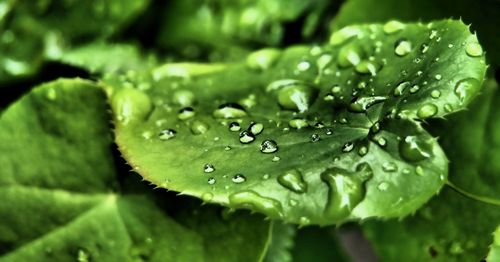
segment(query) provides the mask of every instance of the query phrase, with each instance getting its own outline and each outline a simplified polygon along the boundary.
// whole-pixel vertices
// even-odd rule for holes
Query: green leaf
[[[381,261],[401,261],[410,257],[417,261],[479,261],[486,256],[491,240],[491,234],[498,225],[500,218],[500,208],[465,196],[450,188],[445,188],[442,193],[417,212],[415,216],[407,218],[401,222],[396,221],[378,222],[373,221],[362,225],[367,236],[371,241]],[[450,160],[450,174],[449,178],[454,185],[468,192],[499,200],[500,181],[498,181],[500,148],[499,129],[500,111],[495,107],[500,102],[496,85],[493,81],[489,81],[483,90],[483,94],[476,99],[468,111],[464,111],[451,116],[449,120],[431,124],[434,134],[440,136],[440,141]]]
[[[104,0],[92,1],[39,1],[35,3],[20,1],[5,1],[0,2],[0,29],[3,33],[0,43],[0,53],[4,54],[0,59],[0,83],[15,81],[22,77],[28,77],[36,74],[43,62],[47,58],[55,59],[61,56],[63,49],[98,38],[106,38],[124,28],[127,24],[147,7],[149,0],[122,0],[109,2]]]
[[[306,38],[311,38],[319,24],[320,18],[331,3],[325,0],[308,1],[294,0],[279,0],[269,1],[265,0],[251,1],[240,0],[232,1],[220,0],[200,2],[195,0],[187,0],[183,1],[172,1],[166,6],[163,18],[163,26],[157,41],[159,46],[177,50],[177,55],[181,54],[190,58],[198,58],[208,52],[211,60],[235,60],[243,54],[257,46],[278,46],[284,42],[286,25],[297,21],[304,20],[302,28],[293,28],[293,30],[303,30],[296,35]]]
[[[497,227],[497,228],[493,234],[493,238],[494,238],[492,245],[490,247],[490,253],[488,254],[487,261],[496,261],[500,260],[500,227]]]
[[[137,70],[137,71],[150,69],[156,64],[156,60],[154,56],[147,56],[143,57],[138,47],[134,45],[124,44],[113,44],[101,42],[95,42],[93,43],[64,51],[61,56],[54,59],[65,64],[83,68],[93,73],[119,72],[125,72],[129,70]]]
[[[271,241],[266,254],[264,261],[269,262],[293,262],[291,252],[294,246],[294,239],[296,232],[296,228],[292,225],[282,224],[284,223],[274,222],[273,227]]]
[[[345,251],[344,251],[336,234],[336,230],[332,228],[322,228],[313,226],[303,228],[298,231],[295,240],[295,246],[293,250],[293,261],[298,262],[304,262],[311,261],[311,257],[317,262],[327,262],[336,261],[334,262],[350,261]]]
[[[203,224],[190,227],[178,223],[157,206],[147,191],[126,191],[120,184],[123,178],[116,173],[111,150],[112,142],[105,96],[102,90],[90,81],[62,79],[39,86],[4,111],[0,118],[0,150],[7,153],[0,155],[1,174],[0,179],[0,256],[2,261],[125,261],[143,260],[154,261],[215,261],[218,257],[209,250],[206,242],[213,241],[214,236],[230,250],[247,250],[247,246],[241,245],[243,240],[231,241],[235,233],[254,246],[250,250],[257,255],[265,252],[270,229],[269,224],[262,222],[262,218],[240,215],[232,221],[226,222],[209,210],[204,211]],[[231,254],[226,261],[257,261],[257,257],[244,260]],[[246,230],[235,230],[235,223]],[[168,202],[167,206],[175,206],[176,202]],[[193,214],[192,220],[202,220]]]
[[[330,224],[373,217],[401,217],[417,209],[440,189],[447,177],[447,160],[435,139],[420,127],[418,120],[444,116],[465,106],[478,92],[486,69],[483,56],[467,54],[467,46],[477,46],[477,40],[461,22],[446,20],[427,25],[419,24],[401,24],[398,30],[374,24],[348,27],[331,36],[330,44],[312,47],[293,47],[286,50],[262,50],[250,55],[246,64],[210,65],[185,64],[177,68],[183,74],[143,75],[134,78],[110,77],[105,80],[115,120],[117,144],[127,161],[147,180],[158,186],[234,208],[246,208],[263,213],[272,218],[303,224]],[[439,38],[428,39],[429,33],[437,34]],[[420,49],[423,44],[428,46],[423,54]],[[150,88],[140,88],[145,82]]]
[[[484,0],[479,4],[474,0],[443,0],[439,1],[427,0],[418,1],[406,0],[387,0],[381,1],[359,0],[348,0],[342,7],[332,23],[332,29],[336,30],[348,25],[362,23],[385,22],[392,19],[396,19],[406,21],[429,21],[437,19],[446,19],[452,17],[456,19],[463,19],[464,23],[471,24],[472,30],[477,31],[480,42],[486,50],[488,62],[495,67],[500,66],[500,50],[498,46],[500,42],[500,37],[497,26],[500,22],[500,2],[496,0]]]

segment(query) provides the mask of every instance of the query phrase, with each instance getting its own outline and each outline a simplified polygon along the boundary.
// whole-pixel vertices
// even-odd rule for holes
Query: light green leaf
[[[408,0],[387,0],[381,1],[359,0],[348,0],[341,8],[338,14],[332,22],[332,29],[337,30],[345,26],[353,24],[363,23],[386,22],[392,19],[407,21],[429,21],[437,19],[446,19],[452,17],[456,19],[463,19],[464,23],[471,24],[472,31],[477,31],[478,37],[481,43],[487,52],[488,63],[497,68],[500,64],[500,50],[498,46],[500,43],[500,36],[497,25],[500,23],[500,1],[494,0],[482,0],[479,5],[476,0],[442,0],[438,1],[430,0],[422,0],[418,1]]]
[[[214,261],[218,258],[205,245],[215,235],[226,248],[236,250],[248,250],[241,244],[243,240],[231,241],[236,231],[240,237],[254,246],[251,250],[257,257],[265,251],[270,228],[269,223],[263,222],[261,217],[252,217],[241,214],[229,222],[224,222],[207,207],[203,219],[204,224],[188,227],[177,222],[156,205],[149,193],[145,190],[129,192],[122,184],[124,177],[115,173],[111,148],[112,144],[105,95],[93,82],[75,79],[51,82],[38,87],[8,108],[0,117],[0,150],[5,153],[0,155],[0,217],[0,261],[139,261]],[[231,254],[226,261],[257,261],[250,256],[244,260]],[[235,231],[235,223],[246,230]],[[201,221],[200,217],[194,216],[190,219]],[[175,206],[175,201],[164,205]],[[193,212],[198,209],[185,207]]]
[[[143,75],[134,78],[110,77],[105,81],[110,98],[116,127],[116,140],[124,157],[147,180],[161,187],[234,208],[248,208],[273,218],[301,224],[330,224],[373,217],[401,217],[414,211],[440,190],[447,177],[447,160],[435,139],[420,127],[418,120],[444,116],[463,107],[478,93],[485,71],[484,56],[468,55],[467,46],[477,44],[477,40],[461,22],[448,20],[428,24],[402,24],[402,28],[392,31],[381,25],[364,25],[348,27],[331,36],[330,44],[312,47],[299,46],[282,51],[269,51],[253,54],[246,64],[232,64],[223,69],[216,65],[217,70],[209,70],[210,65],[183,65],[183,75],[171,75],[163,78]],[[430,33],[439,35],[439,40],[427,37]],[[423,54],[419,47],[423,45],[428,46]]]
[[[500,259],[500,227],[497,227],[497,228],[493,234],[493,242],[491,246],[490,247],[490,253],[488,254],[487,261],[491,262],[492,261],[499,261]]]
[[[407,218],[401,222],[396,221],[378,222],[372,221],[363,225],[366,235],[371,241],[381,261],[398,261],[405,260],[410,257],[415,261],[478,261],[485,258],[492,240],[491,234],[499,224],[500,218],[500,208],[465,196],[450,188],[445,188],[442,193],[431,201],[413,216]],[[433,133],[440,136],[440,141],[450,160],[450,180],[455,186],[473,194],[484,196],[490,199],[500,199],[499,193],[500,183],[498,179],[499,170],[500,144],[499,134],[500,112],[495,106],[500,102],[495,82],[490,80],[481,95],[474,102],[468,111],[464,111],[451,116],[449,120],[431,123]]]
[[[97,42],[64,51],[61,56],[54,60],[70,65],[83,68],[93,73],[120,72],[126,72],[130,70],[136,70],[138,71],[151,69],[156,63],[156,58],[153,56],[143,56],[137,46],[126,44],[113,44],[101,42]]]

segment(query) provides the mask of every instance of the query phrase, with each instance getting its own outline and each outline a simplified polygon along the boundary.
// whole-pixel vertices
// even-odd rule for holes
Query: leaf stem
[[[447,180],[446,185],[447,185],[454,190],[459,193],[471,199],[485,203],[497,206],[500,206],[500,200],[483,196],[479,196],[469,192],[457,186],[451,182]]]

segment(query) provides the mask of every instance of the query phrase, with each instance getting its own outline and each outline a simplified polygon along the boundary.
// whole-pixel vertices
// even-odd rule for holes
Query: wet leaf
[[[182,65],[175,68],[183,74],[145,75],[125,82],[121,76],[109,76],[105,82],[114,115],[117,142],[124,157],[147,180],[159,186],[234,208],[246,208],[263,213],[270,217],[300,224],[330,224],[373,217],[402,217],[416,210],[440,189],[447,177],[447,160],[435,139],[420,127],[420,120],[445,116],[464,107],[478,93],[486,68],[483,55],[471,55],[467,50],[468,44],[477,44],[477,40],[460,21],[445,20],[426,25],[420,24],[380,25],[363,25],[346,27],[332,36],[328,45],[310,47],[298,46],[283,51],[264,67],[254,67],[255,63],[222,65]],[[143,83],[150,83],[150,89],[137,88]],[[397,51],[403,41],[409,42]],[[451,42],[456,48],[448,48]]]

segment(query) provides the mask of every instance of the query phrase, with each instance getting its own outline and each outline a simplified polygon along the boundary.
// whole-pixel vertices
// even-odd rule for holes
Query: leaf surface
[[[122,176],[116,173],[113,161],[112,145],[105,93],[92,82],[78,79],[71,80],[64,79],[39,86],[4,111],[0,118],[0,150],[5,153],[0,155],[0,217],[0,261],[131,261],[136,260],[163,261],[214,261],[217,257],[206,248],[205,242],[216,234],[227,249],[241,250],[240,256],[244,256],[246,248],[241,245],[242,241],[229,241],[235,232],[239,232],[239,238],[251,241],[254,246],[249,252],[255,255],[242,260],[234,256],[228,256],[226,261],[257,261],[260,253],[264,254],[269,236],[269,223],[263,222],[261,217],[241,215],[232,222],[222,221],[220,217],[212,212],[204,216],[204,224],[193,228],[180,224],[157,206],[148,192],[122,190]],[[234,231],[235,223],[249,231]],[[166,204],[176,206],[175,202]]]
[[[159,186],[234,208],[248,208],[285,221],[302,224],[330,224],[373,217],[401,217],[417,209],[441,188],[447,177],[447,160],[435,139],[422,128],[418,120],[444,116],[463,107],[478,93],[486,69],[483,54],[470,55],[467,45],[477,45],[477,40],[461,22],[447,20],[429,24],[363,25],[347,27],[332,36],[329,44],[313,47],[297,46],[286,50],[266,49],[249,55],[245,64],[210,65],[206,64],[172,64],[161,67],[169,69],[134,77],[110,76],[105,81],[114,114],[118,146],[125,158],[147,180]],[[439,34],[440,40],[428,38],[429,34]],[[419,48],[423,45],[428,46],[424,52]]]
[[[447,186],[440,195],[436,197],[414,215],[400,222],[395,221],[379,222],[372,221],[363,225],[365,233],[372,243],[380,259],[384,261],[398,261],[410,257],[417,261],[479,261],[485,258],[492,240],[491,236],[500,221],[500,208],[496,205],[492,205],[475,200],[465,196]],[[468,111],[464,111],[451,116],[449,120],[431,123],[433,133],[440,136],[440,141],[450,160],[450,181],[460,188],[470,193],[492,199],[499,199],[499,191],[500,185],[498,181],[499,168],[498,161],[500,149],[499,126],[500,113],[496,107],[499,101],[498,91],[495,82],[490,80],[484,89],[483,93],[475,100]]]

